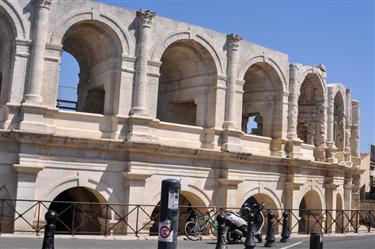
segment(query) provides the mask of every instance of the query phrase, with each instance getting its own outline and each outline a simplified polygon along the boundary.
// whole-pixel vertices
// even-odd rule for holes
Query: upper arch
[[[307,76],[311,74],[312,75],[316,76],[319,81],[319,83],[321,87],[324,97],[326,96],[327,92],[327,90],[325,80],[323,75],[320,70],[318,70],[312,67],[307,67],[309,68],[304,69],[302,73],[301,82],[300,80],[298,89],[300,89]]]
[[[114,32],[121,43],[123,54],[129,55],[131,50],[129,42],[128,34],[118,25],[119,21],[115,20],[115,18],[111,16],[106,15],[102,13],[97,13],[95,10],[89,9],[85,10],[81,10],[72,12],[65,15],[61,18],[59,22],[57,22],[51,30],[51,35],[49,39],[50,43],[55,44],[62,44],[63,38],[66,33],[74,24],[85,21],[96,21],[104,24]]]
[[[282,70],[278,64],[272,59],[268,57],[261,55],[250,58],[246,63],[242,64],[238,72],[238,79],[244,79],[245,76],[249,68],[254,65],[258,63],[265,63],[271,67],[276,73],[282,84],[282,89],[284,92],[289,90],[287,83],[286,78]]]
[[[206,39],[200,35],[196,35],[194,34],[190,31],[177,31],[168,35],[166,39],[162,42],[157,44],[152,48],[151,53],[151,60],[156,61],[161,61],[161,59],[163,55],[165,50],[172,44],[180,40],[191,40],[196,42],[207,50],[210,55],[215,63],[216,70],[219,74],[223,74],[223,68],[222,63],[219,56],[217,52],[207,39]]]
[[[2,0],[4,1],[0,1],[0,12],[4,12],[8,17],[8,20],[11,24],[13,29],[16,34],[15,35],[17,39],[28,39],[27,34],[27,26],[22,17],[22,12],[15,3],[12,3],[8,0]]]

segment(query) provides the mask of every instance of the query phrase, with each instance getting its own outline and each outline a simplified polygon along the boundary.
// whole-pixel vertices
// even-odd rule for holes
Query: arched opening
[[[281,128],[282,124],[282,95],[283,89],[281,80],[276,72],[269,64],[262,62],[253,65],[248,69],[244,77],[245,82],[244,87],[242,115],[242,129],[245,133],[250,134],[275,138],[280,137],[282,132]],[[252,121],[256,123],[256,128],[250,128]]]
[[[251,207],[253,203],[264,203],[263,214],[265,219],[264,220],[264,224],[262,228],[262,233],[266,235],[267,229],[267,218],[268,210],[272,210],[273,213],[275,217],[274,221],[280,218],[280,211],[277,205],[271,197],[266,194],[260,193],[252,196],[247,199],[242,206],[242,207],[246,205],[245,204],[246,202],[249,207]],[[275,225],[275,231],[276,235],[278,233],[280,228],[279,225]]]
[[[338,92],[335,97],[334,100],[334,131],[333,129],[334,134],[333,135],[335,144],[339,152],[340,151],[344,151],[344,134],[345,120],[344,104],[343,97],[341,93],[342,92]]]
[[[306,143],[317,146],[321,145],[324,141],[324,92],[322,88],[320,80],[316,74],[309,73],[305,78],[301,86],[300,91],[300,96],[298,102],[298,116],[297,133],[298,137]]]
[[[63,48],[62,61],[64,66],[61,71],[65,75],[60,75],[59,89],[57,105],[59,108],[86,112],[110,115],[115,114],[118,110],[118,102],[121,71],[122,51],[121,43],[115,32],[106,25],[97,21],[82,21],[71,26],[65,34],[62,42]],[[79,66],[79,71],[74,66],[75,60]],[[68,99],[61,99],[62,96]],[[76,77],[78,72],[78,80]],[[72,75],[66,75],[65,73]]]
[[[65,234],[100,234],[102,230],[102,221],[105,217],[105,211],[102,205],[107,202],[97,191],[84,187],[75,187],[66,190],[59,194],[52,202],[49,207],[50,210],[55,210],[58,214],[58,219],[56,223],[56,233]]]
[[[77,87],[79,83],[79,79],[80,67],[78,63],[74,57],[69,53],[64,51],[61,56],[60,75],[58,90],[57,104],[57,108],[62,109],[70,110],[74,111],[77,110],[78,95],[77,94]]]
[[[194,219],[196,214],[201,215],[208,211],[207,208],[204,208],[204,203],[197,197],[193,194],[189,192],[181,192],[179,198],[179,234],[183,234],[185,225],[189,221]],[[151,220],[152,225],[150,229],[150,235],[154,236],[158,236],[158,230],[160,211],[160,201],[154,209],[151,215]]]
[[[299,208],[299,222],[298,233],[308,233],[312,231],[321,231],[323,222],[322,219],[322,203],[318,193],[312,190],[310,190],[305,194],[300,203]]]
[[[0,6],[0,105],[4,104],[8,101],[11,79],[13,70],[15,47],[15,38],[16,36],[14,26],[9,20],[11,20],[4,10]]]
[[[335,229],[336,233],[343,233],[344,231],[344,226],[343,228],[344,222],[343,220],[344,216],[344,215],[342,211],[343,209],[342,197],[341,194],[337,194],[336,197],[336,227]]]
[[[160,70],[157,113],[157,118],[163,121],[195,126],[209,127],[214,126],[214,111],[209,108],[214,108],[214,95],[209,88],[215,86],[217,75],[215,63],[209,52],[199,43],[192,40],[180,40],[171,44],[164,52],[161,59],[162,63]]]

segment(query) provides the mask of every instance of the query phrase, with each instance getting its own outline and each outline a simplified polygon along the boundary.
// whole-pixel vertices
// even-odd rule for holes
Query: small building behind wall
[[[180,179],[183,200],[190,206],[199,206],[203,213],[208,207],[239,208],[250,198],[267,204],[266,209],[299,209],[301,205],[307,209],[357,209],[359,204],[359,178],[361,174],[359,154],[359,102],[352,99],[350,91],[341,84],[327,84],[327,69],[322,65],[290,64],[288,55],[244,40],[236,34],[225,34],[161,17],[150,11],[133,11],[88,0],[70,1],[0,1],[0,199],[10,207],[25,215],[14,221],[9,231],[29,231],[48,207],[67,211],[60,229],[69,233],[72,229],[79,233],[133,233],[132,228],[138,227],[147,233],[153,232],[160,197],[161,181],[168,178]],[[80,72],[74,111],[58,109],[59,79],[63,52],[69,53],[76,59]],[[33,202],[21,200],[41,200],[49,202],[44,208],[38,209],[32,206]],[[76,227],[69,221],[69,217],[84,221],[82,226]],[[1,220],[10,219],[17,213],[6,212]],[[85,202],[85,205],[67,206],[64,202]],[[143,210],[133,209],[138,205],[146,205]],[[22,12],[27,6],[29,14]],[[117,203],[108,208],[109,203]],[[300,217],[307,219],[302,212]]]

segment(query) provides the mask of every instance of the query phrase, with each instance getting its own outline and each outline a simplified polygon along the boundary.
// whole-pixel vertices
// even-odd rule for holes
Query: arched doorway
[[[250,134],[275,138],[281,137],[282,130],[280,129],[282,121],[282,93],[283,91],[282,82],[277,73],[270,65],[264,62],[260,62],[251,66],[247,71],[244,77],[245,82],[244,87],[242,111],[242,129],[245,133]]]
[[[312,231],[321,231],[323,222],[322,217],[322,203],[318,193],[312,190],[310,190],[305,194],[300,203],[299,208],[299,222],[298,233],[308,233]]]
[[[5,11],[0,7],[0,105],[5,104],[8,100],[10,88],[10,84],[13,70],[14,59],[15,49],[15,34],[13,22],[9,21],[11,19]]]
[[[179,212],[179,234],[184,234],[184,229],[186,222],[190,221],[190,220],[194,219],[196,213],[198,215],[202,215],[209,210],[206,209],[208,208],[204,208],[204,204],[192,194],[187,192],[181,192],[179,198],[179,207],[180,205]],[[154,236],[158,236],[158,230],[160,210],[160,201],[154,209],[151,215],[151,220],[153,224],[150,229],[150,235]]]
[[[49,210],[53,210],[57,212],[60,217],[56,223],[56,233],[67,234],[100,234],[102,230],[101,222],[105,215],[105,211],[102,205],[107,202],[97,191],[83,187],[76,187],[65,190],[54,199],[50,205]]]
[[[298,102],[298,114],[297,135],[304,143],[313,145],[318,146],[324,143],[324,133],[325,129],[324,122],[325,108],[324,104],[325,100],[324,95],[324,91],[322,88],[321,81],[316,74],[310,73],[305,78],[301,86],[300,90],[300,94]]]
[[[121,73],[122,55],[122,50],[121,41],[112,29],[107,25],[98,21],[93,21],[81,21],[71,26],[64,35],[62,42],[64,55],[62,58],[62,66],[67,61],[72,61],[71,57],[74,57],[79,66],[79,76],[78,82],[59,82],[59,97],[63,96],[64,92],[75,93],[76,96],[67,96],[78,102],[74,103],[66,103],[69,109],[85,112],[110,115],[118,113],[118,102]],[[62,108],[63,103],[60,98],[56,105]],[[60,77],[61,81],[65,77]]]
[[[269,196],[266,194],[260,193],[252,196],[247,199],[242,206],[243,207],[246,202],[248,206],[251,207],[253,203],[264,203],[263,213],[265,220],[264,219],[264,224],[262,229],[262,233],[265,234],[267,230],[267,218],[268,210],[272,211],[275,217],[274,221],[280,218],[280,211],[277,205],[273,199]],[[275,223],[275,233],[277,234],[279,231],[279,227],[280,226]]]
[[[337,194],[336,197],[336,225],[335,229],[336,233],[343,233],[344,231],[344,226],[343,228],[344,223],[343,220],[344,217],[343,212],[343,207],[342,198],[341,194]]]
[[[217,77],[217,72],[215,63],[212,57],[206,48],[194,40],[184,39],[175,42],[168,46],[164,52],[161,59],[162,63],[160,71],[157,112],[157,118],[163,121],[205,127],[210,127],[214,126],[214,118],[215,94],[211,89],[216,85]]]
[[[334,126],[333,135],[334,141],[338,151],[344,151],[344,132],[345,123],[344,102],[343,97],[340,91],[338,91],[334,99]]]

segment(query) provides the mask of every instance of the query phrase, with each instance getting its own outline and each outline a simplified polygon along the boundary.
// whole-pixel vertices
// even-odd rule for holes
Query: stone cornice
[[[199,158],[220,161],[245,163],[251,160],[258,160],[271,166],[284,168],[295,167],[302,169],[310,169],[321,170],[327,172],[343,172],[349,176],[360,175],[362,171],[356,168],[350,168],[342,165],[323,162],[317,162],[309,160],[283,158],[266,156],[254,155],[250,153],[238,152],[224,152],[220,150],[203,149],[199,149],[187,147],[179,147],[163,145],[159,143],[133,142],[124,140],[114,139],[95,139],[60,136],[48,134],[34,133],[16,130],[10,131],[0,129],[0,139],[13,139],[21,143],[30,143],[43,145],[47,144],[57,146],[75,148],[82,148],[83,145],[86,149],[94,149],[114,151],[125,151],[128,153],[157,153],[160,157],[165,155],[189,158]],[[139,120],[139,118],[133,117],[128,121],[135,120]],[[153,121],[145,118],[144,122],[151,122]],[[223,130],[215,130],[215,132],[221,133]],[[227,131],[226,132],[236,133],[239,131]]]

